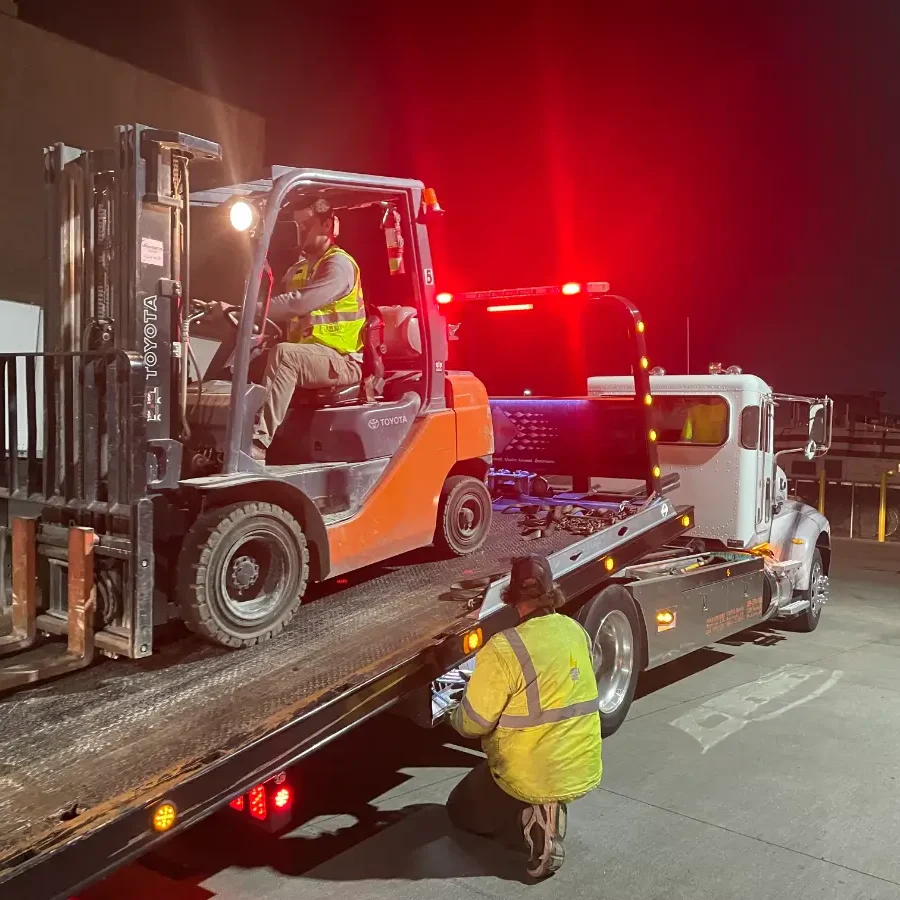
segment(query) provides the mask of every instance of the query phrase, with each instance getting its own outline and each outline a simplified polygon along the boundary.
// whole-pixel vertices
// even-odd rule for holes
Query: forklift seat
[[[380,306],[369,308],[369,315],[363,335],[363,381],[370,372],[378,384],[373,399],[383,399],[385,371],[411,376],[419,376],[418,370],[407,371],[415,366],[422,352],[422,337],[416,308],[403,306]],[[306,390],[297,389],[290,404],[291,408],[323,408],[361,402],[365,399],[359,383],[342,387]],[[381,343],[369,339],[380,325],[384,325]],[[392,391],[391,400],[397,399],[406,391]],[[409,378],[404,376],[404,388],[409,389]]]
[[[405,367],[396,363],[418,359],[422,352],[422,339],[421,330],[416,309],[412,307],[400,306],[381,306],[377,308],[384,322],[385,367],[389,370]]]

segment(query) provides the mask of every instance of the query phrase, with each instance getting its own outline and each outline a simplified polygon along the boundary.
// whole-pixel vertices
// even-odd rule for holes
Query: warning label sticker
[[[164,247],[162,241],[157,240],[150,238],[142,238],[140,258],[142,264],[151,265],[161,267],[164,265]]]

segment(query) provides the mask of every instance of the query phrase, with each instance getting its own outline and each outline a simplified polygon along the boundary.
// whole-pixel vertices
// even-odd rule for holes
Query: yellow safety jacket
[[[477,654],[474,672],[461,703],[453,713],[452,724],[463,736],[480,738],[495,782],[508,794],[527,803],[568,802],[586,794],[600,783],[602,772],[600,723],[597,690],[589,638],[581,625],[567,617],[554,613],[529,619],[494,636]]]
[[[726,403],[711,405],[698,405],[690,408],[681,433],[681,441],[702,444],[718,445],[724,442],[727,436],[728,410]]]
[[[333,348],[344,354],[356,353],[362,349],[362,331],[366,318],[359,268],[353,257],[341,248],[333,245],[320,258],[311,265],[307,262],[301,262],[289,275],[288,290],[302,290],[314,277],[319,267],[325,260],[338,254],[345,256],[353,265],[355,276],[353,287],[349,293],[324,307],[313,311],[309,316],[295,317],[290,320],[287,340],[293,343],[319,343]]]

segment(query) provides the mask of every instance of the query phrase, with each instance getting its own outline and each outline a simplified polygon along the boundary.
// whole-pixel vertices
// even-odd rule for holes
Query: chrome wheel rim
[[[634,665],[634,633],[628,617],[619,610],[611,610],[605,614],[599,625],[593,642],[594,666],[598,689],[599,707],[601,715],[612,715],[619,709],[624,701],[632,676]]]
[[[828,601],[829,579],[824,573],[821,563],[817,562],[814,567],[810,577],[810,608],[813,618],[818,617],[824,604]]]

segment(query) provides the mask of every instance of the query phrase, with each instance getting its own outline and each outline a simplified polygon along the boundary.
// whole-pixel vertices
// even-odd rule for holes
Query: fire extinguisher
[[[401,228],[401,216],[395,207],[387,205],[382,222],[382,228],[384,229],[390,269],[392,275],[405,274],[405,269],[403,253],[404,247],[404,240]]]

